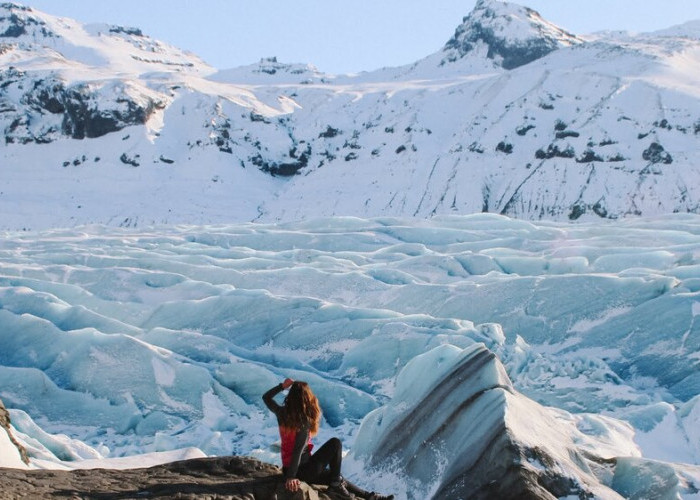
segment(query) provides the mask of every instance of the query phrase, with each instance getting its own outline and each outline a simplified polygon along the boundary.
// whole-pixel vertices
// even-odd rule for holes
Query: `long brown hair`
[[[281,424],[285,427],[297,429],[308,426],[310,435],[315,435],[318,431],[321,416],[321,412],[318,400],[306,382],[296,381],[290,387],[289,392],[284,401],[284,410],[282,415]]]

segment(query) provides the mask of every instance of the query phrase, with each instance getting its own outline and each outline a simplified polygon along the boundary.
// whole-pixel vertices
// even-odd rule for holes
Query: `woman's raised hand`
[[[288,389],[294,382],[295,381],[289,378],[287,378],[282,382],[283,389]]]

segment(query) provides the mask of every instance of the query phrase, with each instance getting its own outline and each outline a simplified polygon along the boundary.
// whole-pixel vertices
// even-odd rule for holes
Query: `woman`
[[[340,473],[342,458],[342,444],[338,438],[331,438],[312,455],[311,451],[313,447],[311,437],[317,434],[321,416],[321,410],[317,399],[306,382],[297,381],[287,378],[281,383],[267,391],[263,396],[264,403],[277,417],[281,441],[281,452],[286,489],[293,492],[298,490],[300,481],[304,481],[308,483],[328,485],[330,490],[351,498],[351,493],[365,499],[376,500],[392,500],[394,495],[386,496],[367,492],[343,479]],[[277,404],[273,398],[285,389],[290,389],[282,405]]]

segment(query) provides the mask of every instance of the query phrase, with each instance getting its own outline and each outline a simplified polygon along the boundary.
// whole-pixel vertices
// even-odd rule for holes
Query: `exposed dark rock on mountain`
[[[453,62],[477,49],[481,44],[487,48],[486,56],[504,68],[509,70],[522,66],[542,57],[561,47],[582,43],[581,39],[547,22],[535,11],[526,7],[521,7],[496,0],[479,0],[471,14],[465,18],[443,50],[448,53],[447,61]]]
[[[27,14],[31,12],[31,8],[11,3],[1,3],[0,8],[9,12],[7,15],[1,15],[0,20],[0,38],[17,38],[27,33],[27,27],[32,25],[44,27],[45,23]]]
[[[68,89],[62,96],[63,105],[65,109],[62,126],[63,133],[75,139],[92,138],[99,137],[122,129],[130,125],[144,124],[159,105],[148,98],[144,103],[138,102],[126,95],[117,97],[115,101],[116,106],[108,106],[101,109],[99,94],[94,92],[87,86],[79,86]]]
[[[163,103],[154,99],[134,86],[108,83],[81,83],[70,85],[55,76],[37,78],[30,74],[11,67],[0,73],[0,103],[7,103],[0,107],[0,118],[9,118],[11,123],[5,130],[5,142],[26,144],[31,142],[44,143],[52,142],[60,137],[59,133],[74,139],[97,138],[133,125],[145,124],[155,111],[164,107]],[[21,94],[17,103],[12,103],[11,95]]]
[[[648,161],[653,164],[660,163],[667,164],[671,164],[673,160],[670,154],[666,152],[663,146],[656,142],[653,142],[643,153],[642,158]]]

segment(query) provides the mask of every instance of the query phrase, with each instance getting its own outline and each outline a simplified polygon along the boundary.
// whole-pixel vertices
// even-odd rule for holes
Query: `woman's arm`
[[[275,396],[292,385],[293,380],[287,377],[283,382],[275,386],[269,390],[262,396],[263,400],[266,405],[271,411],[277,415],[282,408],[274,399]]]
[[[309,438],[309,427],[305,427],[297,431],[294,446],[291,457],[291,461],[285,472],[285,477],[288,479],[292,479],[296,477],[299,465],[300,465],[302,456],[306,448]]]
[[[282,408],[274,399],[275,396],[284,390],[282,382],[269,390],[262,396],[262,398],[265,404],[271,411],[277,415]]]

